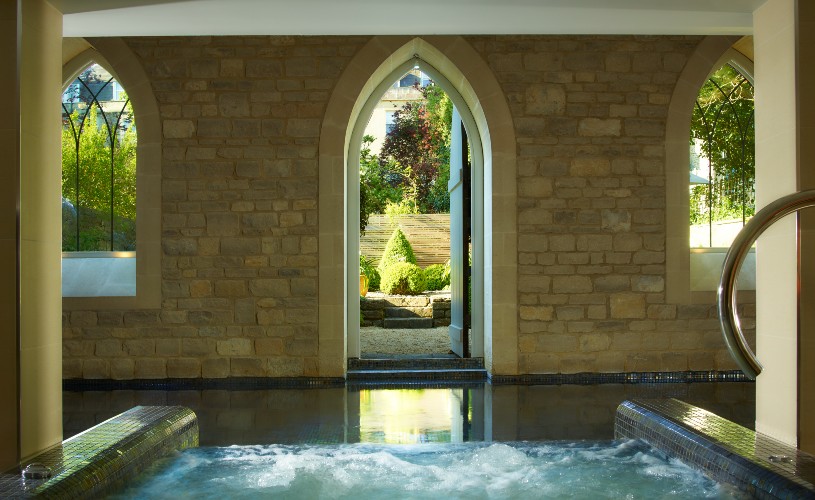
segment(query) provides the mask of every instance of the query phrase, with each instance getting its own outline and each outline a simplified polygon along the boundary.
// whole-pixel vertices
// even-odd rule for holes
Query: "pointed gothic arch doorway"
[[[485,155],[476,121],[466,101],[445,75],[416,54],[394,69],[373,88],[366,98],[356,121],[348,126],[353,128],[347,145],[346,192],[346,215],[345,226],[348,233],[346,240],[346,282],[347,358],[360,358],[359,304],[349,298],[357,295],[359,242],[359,157],[363,134],[374,109],[388,87],[409,71],[417,68],[427,75],[447,93],[454,106],[452,130],[450,195],[451,199],[451,298],[452,320],[449,332],[451,350],[461,357],[484,357],[484,309],[483,304],[485,248],[484,227],[484,161]],[[472,252],[472,267],[466,256],[469,248]],[[472,290],[466,285],[468,275],[472,281]]]

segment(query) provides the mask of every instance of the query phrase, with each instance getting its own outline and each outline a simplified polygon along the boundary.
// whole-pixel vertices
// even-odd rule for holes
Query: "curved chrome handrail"
[[[807,190],[784,196],[772,202],[757,212],[745,225],[733,242],[725,257],[722,273],[717,292],[717,301],[719,320],[724,340],[731,355],[748,378],[755,379],[762,370],[762,366],[749,346],[742,331],[736,309],[737,303],[735,284],[742,263],[752,245],[765,230],[775,222],[785,216],[802,209],[815,206],[815,190]]]

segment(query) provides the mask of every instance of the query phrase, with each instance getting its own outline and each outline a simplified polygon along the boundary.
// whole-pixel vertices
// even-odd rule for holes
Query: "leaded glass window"
[[[694,107],[691,125],[690,200],[690,248],[729,247],[738,232],[755,211],[755,162],[754,97],[753,86],[749,80],[732,65],[726,64],[711,75],[700,91]]]
[[[132,107],[124,89],[106,69],[97,64],[92,64],[80,73],[74,81],[67,86],[62,96],[62,212],[63,216],[62,247],[64,252],[83,251],[136,251],[136,128]]]

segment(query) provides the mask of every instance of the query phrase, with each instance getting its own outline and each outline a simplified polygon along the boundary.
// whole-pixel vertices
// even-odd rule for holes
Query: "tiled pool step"
[[[94,498],[100,498],[148,467],[156,460],[176,450],[198,446],[199,440],[199,430],[197,416],[188,408],[177,406],[137,406],[66,440],[21,464],[20,468],[0,474],[0,498],[51,498],[60,500]],[[50,477],[38,478],[24,478],[20,471],[32,464],[41,464],[49,469]]]
[[[348,360],[348,370],[360,371],[361,370],[405,370],[444,369],[448,370],[461,369],[484,369],[484,363],[483,358],[460,358],[452,357],[410,357],[401,358],[397,357],[370,359],[352,358]]]
[[[347,381],[397,381],[413,380],[430,381],[487,380],[487,373],[484,367],[482,358],[420,358],[398,359],[363,359],[353,358],[348,361]]]
[[[671,456],[677,457],[693,467],[700,469],[716,480],[731,484],[755,498],[780,498],[815,499],[815,457],[762,434],[746,428],[705,410],[675,399],[625,401],[617,409],[615,425],[615,437],[620,438],[642,439]]]

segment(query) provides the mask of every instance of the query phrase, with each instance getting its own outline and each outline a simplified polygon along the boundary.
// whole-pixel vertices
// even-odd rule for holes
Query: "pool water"
[[[117,499],[152,498],[238,499],[273,498],[377,499],[388,498],[412,499],[597,498],[740,498],[735,490],[718,484],[675,459],[669,458],[640,441],[564,442],[463,443],[398,445],[380,444],[235,446],[188,449],[158,462],[122,492],[112,497]]]

